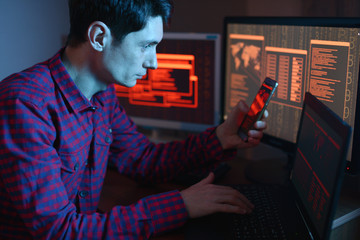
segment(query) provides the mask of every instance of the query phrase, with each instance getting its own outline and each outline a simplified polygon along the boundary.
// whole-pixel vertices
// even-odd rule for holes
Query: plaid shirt
[[[96,212],[106,171],[108,160],[117,167],[119,172],[139,181],[167,181],[176,175],[182,169],[195,165],[200,165],[207,161],[218,160],[225,157],[213,128],[199,135],[190,136],[187,140],[164,144],[153,145],[143,134],[137,132],[135,126],[118,102],[113,85],[93,96],[92,100],[88,101],[77,88],[62,64],[59,51],[53,58],[0,81],[0,239],[146,239],[153,235],[182,226],[188,217],[183,200],[177,190],[147,197],[129,206],[116,206],[110,211],[103,214]]]

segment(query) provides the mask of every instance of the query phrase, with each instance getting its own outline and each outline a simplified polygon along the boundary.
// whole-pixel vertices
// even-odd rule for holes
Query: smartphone
[[[252,129],[255,122],[261,119],[266,108],[278,85],[278,83],[274,80],[270,78],[266,77],[259,90],[253,101],[247,114],[244,118],[238,130],[238,134],[242,140],[247,141],[248,139],[248,131]]]

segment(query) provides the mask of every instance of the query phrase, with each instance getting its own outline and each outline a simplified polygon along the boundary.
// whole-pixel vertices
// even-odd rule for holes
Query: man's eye
[[[152,46],[151,42],[150,44],[146,44],[144,47],[144,49],[150,48]]]
[[[157,44],[155,43],[148,43],[150,44],[143,45],[142,49],[145,50],[150,49],[157,46]]]

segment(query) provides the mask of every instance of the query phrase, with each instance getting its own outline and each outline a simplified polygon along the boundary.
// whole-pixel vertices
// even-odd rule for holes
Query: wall
[[[360,17],[360,0],[315,0],[317,1],[309,0],[304,0],[303,5],[303,16],[316,16],[323,17],[321,16],[350,17]]]
[[[167,31],[177,32],[175,31],[186,32],[211,32],[222,33],[223,25],[223,18],[226,16],[302,16],[303,0],[238,0],[205,0],[207,1],[199,0],[175,0],[175,9],[170,28]]]
[[[35,63],[46,59],[54,54],[61,46],[62,37],[68,33],[69,25],[67,7],[67,0],[0,0],[0,20],[1,24],[0,33],[0,79],[16,71],[19,71]],[[223,16],[331,16],[360,17],[360,0],[354,0],[262,0],[174,0],[175,8],[171,26],[167,31],[192,32],[213,32],[222,33]]]
[[[45,60],[54,54],[61,46],[61,37],[68,33],[69,26],[67,4],[67,0],[0,0],[0,21],[1,25],[0,30],[0,80],[14,72],[19,71],[32,65],[37,62]]]
[[[225,16],[304,16],[327,17],[360,17],[360,0],[270,0],[209,0],[204,1],[200,0],[175,0],[175,10],[172,21],[171,26],[167,31],[180,32],[186,31],[195,32],[213,32],[222,33],[222,21]]]
[[[236,15],[244,15],[246,12],[247,1],[241,0],[236,1],[232,0],[174,0],[174,12],[170,28],[168,29],[169,31],[188,32],[216,32],[220,33],[222,28],[223,20],[223,16]]]

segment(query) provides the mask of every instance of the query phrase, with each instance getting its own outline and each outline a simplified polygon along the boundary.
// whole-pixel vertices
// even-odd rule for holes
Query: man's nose
[[[150,54],[148,58],[145,62],[145,64],[144,64],[146,68],[153,69],[157,69],[158,65],[157,60],[156,53],[154,50],[154,52]]]

